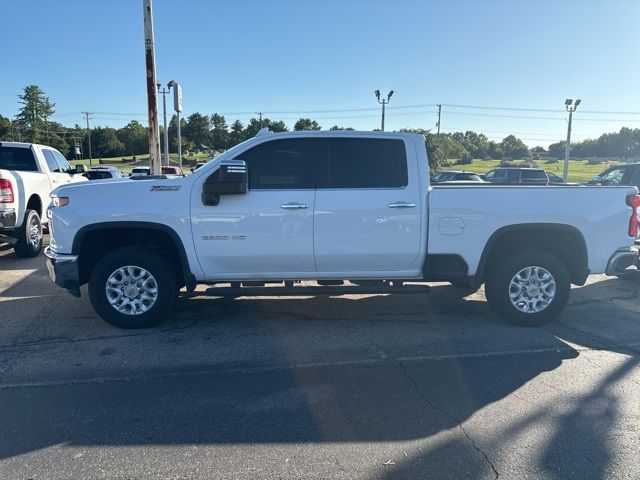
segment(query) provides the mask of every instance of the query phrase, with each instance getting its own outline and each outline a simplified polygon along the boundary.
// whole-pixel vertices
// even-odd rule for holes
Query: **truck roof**
[[[49,148],[55,148],[46,145],[31,143],[22,142],[6,141],[0,141],[0,147],[2,146],[18,148],[30,148],[33,146],[39,146]]]
[[[299,136],[308,137],[313,136],[344,137],[361,137],[365,136],[372,137],[378,136],[404,138],[411,137],[416,137],[425,138],[422,134],[407,132],[367,131],[343,130],[308,130],[279,132],[273,132],[264,128],[256,134],[256,138],[263,135],[280,136]]]

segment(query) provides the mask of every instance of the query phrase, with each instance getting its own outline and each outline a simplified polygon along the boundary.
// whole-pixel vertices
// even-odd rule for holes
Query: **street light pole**
[[[162,164],[165,166],[169,166],[169,148],[168,133],[167,124],[166,101],[166,94],[171,92],[163,87],[160,91],[161,84],[159,83],[157,84],[159,93],[161,93],[163,98],[163,142],[164,152]],[[169,89],[171,87],[168,85]]]
[[[384,131],[385,125],[385,107],[389,102],[391,97],[394,93],[393,89],[389,92],[386,99],[382,98],[381,100],[380,96],[380,92],[381,91],[377,90],[373,93],[375,94],[378,101],[382,106],[381,130],[382,131]]]
[[[563,180],[566,184],[568,180],[568,172],[570,149],[571,136],[572,122],[572,115],[576,110],[581,101],[579,98],[575,102],[571,99],[565,99],[565,107],[569,114],[567,134],[567,138],[565,146],[565,153],[563,173]]]

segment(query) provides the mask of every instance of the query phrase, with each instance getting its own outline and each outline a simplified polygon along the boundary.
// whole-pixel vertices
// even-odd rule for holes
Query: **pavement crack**
[[[484,451],[473,439],[469,434],[462,423],[457,418],[447,411],[437,406],[426,396],[421,391],[414,377],[409,374],[404,363],[402,362],[398,362],[405,376],[412,384],[417,395],[432,409],[441,413],[455,423],[457,427],[463,434],[477,452],[480,453],[493,472],[495,479],[499,479],[499,473],[497,469],[486,453]]]

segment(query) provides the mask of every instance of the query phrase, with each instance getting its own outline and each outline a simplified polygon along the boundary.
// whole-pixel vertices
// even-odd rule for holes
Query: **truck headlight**
[[[52,202],[52,206],[55,207],[60,207],[65,206],[69,204],[69,198],[63,196],[51,195]]]

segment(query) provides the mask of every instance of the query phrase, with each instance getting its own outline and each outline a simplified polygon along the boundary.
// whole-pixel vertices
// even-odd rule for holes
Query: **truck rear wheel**
[[[561,312],[567,303],[570,292],[570,284],[569,275],[564,265],[557,257],[545,252],[523,252],[502,260],[495,266],[488,276],[485,289],[487,300],[494,311],[509,323],[520,326],[539,326],[555,319]]]
[[[138,247],[125,247],[112,252],[99,261],[93,270],[89,282],[89,297],[95,311],[103,320],[119,328],[134,329],[155,326],[171,309],[176,299],[177,286],[172,267],[157,253]]]
[[[25,213],[24,221],[20,227],[16,229],[13,235],[17,240],[14,246],[14,250],[17,256],[23,258],[29,258],[37,256],[42,249],[43,243],[43,228],[39,214],[35,210],[27,209]]]

